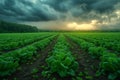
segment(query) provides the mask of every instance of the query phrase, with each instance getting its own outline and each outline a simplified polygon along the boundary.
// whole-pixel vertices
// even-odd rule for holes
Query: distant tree
[[[0,33],[7,32],[38,32],[39,31],[36,27],[27,25],[20,24],[7,22],[3,21],[0,21]]]

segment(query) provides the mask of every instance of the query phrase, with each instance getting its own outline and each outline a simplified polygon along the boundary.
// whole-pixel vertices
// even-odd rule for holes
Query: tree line
[[[0,21],[0,33],[11,32],[38,32],[39,31],[36,27],[22,24],[13,23],[2,21]]]

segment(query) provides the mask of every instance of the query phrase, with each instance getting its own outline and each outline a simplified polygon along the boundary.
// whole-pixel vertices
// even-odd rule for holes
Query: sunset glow
[[[0,21],[3,21],[16,23],[26,25],[33,26],[41,30],[81,30],[120,30],[120,0],[0,0]],[[105,5],[103,7],[103,4],[107,4]]]
[[[89,23],[84,23],[80,24],[76,22],[69,23],[67,24],[67,28],[78,30],[95,30],[96,29],[95,25],[97,24],[97,20],[93,20]]]

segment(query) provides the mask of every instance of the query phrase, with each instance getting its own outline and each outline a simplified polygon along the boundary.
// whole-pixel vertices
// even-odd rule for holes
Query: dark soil
[[[4,78],[0,79],[1,80],[48,80],[43,77],[42,76],[41,74],[43,70],[43,68],[46,64],[45,60],[48,55],[48,52],[49,54],[52,50],[57,40],[57,37],[59,36],[57,36],[50,42],[51,43],[47,45],[49,46],[45,46],[47,47],[41,51],[36,52],[39,54],[35,57],[32,57],[34,58],[30,61],[29,61],[25,64],[21,64],[20,68],[12,75],[7,78]],[[33,71],[36,70],[38,71]]]
[[[66,36],[65,35],[66,39],[70,45],[70,49],[73,54],[74,55],[76,59],[79,64],[79,68],[77,74],[79,76],[83,79],[81,80],[107,80],[107,77],[105,76],[96,77],[96,73],[98,69],[99,61],[100,60],[94,59],[87,53],[88,52],[83,50],[79,47],[81,46],[79,46],[68,37]],[[78,74],[80,73],[83,75]]]
[[[2,77],[0,80],[81,80],[81,79],[78,78],[82,78],[82,80],[102,80],[107,80],[107,77],[105,76],[96,77],[96,71],[98,70],[99,60],[98,60],[91,58],[91,56],[85,51],[80,48],[80,46],[79,46],[70,39],[69,37],[65,36],[67,41],[70,45],[70,49],[72,53],[72,55],[77,59],[75,60],[79,63],[79,67],[75,77],[72,77],[60,78],[60,76],[57,76],[59,75],[55,73],[50,76],[49,79],[42,76],[42,72],[47,65],[45,61],[45,60],[48,56],[49,55],[50,55],[54,46],[57,41],[57,37],[52,41],[51,42],[44,50],[40,51],[38,51],[38,55],[35,57],[33,57],[33,59],[29,61],[25,64],[21,64],[21,67],[12,75],[8,77],[3,79]],[[34,70],[37,70],[35,73]]]

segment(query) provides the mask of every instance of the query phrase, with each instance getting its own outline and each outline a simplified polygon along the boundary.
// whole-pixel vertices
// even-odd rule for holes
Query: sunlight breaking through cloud
[[[56,28],[55,27],[55,26],[51,29],[55,28],[53,29],[66,29],[66,23],[73,23],[73,24],[70,25],[76,25],[74,22],[78,25],[83,27],[81,29],[86,29],[88,28],[83,28],[84,27],[88,26],[87,23],[91,29],[102,29],[106,28],[107,29],[120,29],[119,25],[120,23],[120,1],[118,0],[1,0],[0,3],[0,19],[6,21],[13,22],[22,23],[30,25],[35,26],[39,27],[41,29],[49,29],[49,20],[51,24],[51,25],[56,25]],[[48,27],[45,27],[41,26],[42,21],[43,22],[47,23],[44,25]],[[60,22],[61,24],[61,26],[57,27],[56,22]],[[74,29],[79,29],[79,27],[75,28],[74,26]],[[29,23],[33,22],[34,24],[34,25]],[[93,28],[90,26],[95,26],[95,28]],[[92,21],[92,20],[96,20],[97,21]],[[108,26],[107,28],[104,26]],[[106,5],[103,5],[104,4]],[[73,30],[73,27],[72,28]]]

